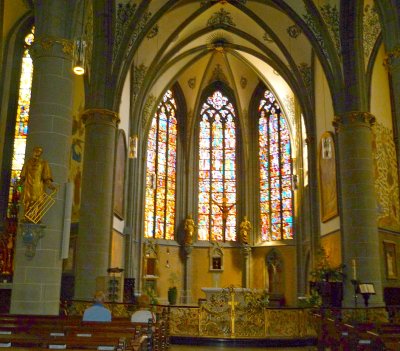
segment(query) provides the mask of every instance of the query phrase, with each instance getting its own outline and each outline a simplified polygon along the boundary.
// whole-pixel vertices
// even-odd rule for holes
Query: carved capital
[[[370,127],[375,124],[376,119],[372,114],[368,112],[356,111],[351,111],[334,117],[332,124],[334,127],[336,132],[340,131],[344,126],[349,125],[360,125]]]
[[[81,116],[82,120],[85,125],[94,124],[104,124],[116,127],[120,120],[118,113],[107,109],[93,108],[84,111]]]
[[[385,67],[388,71],[391,71],[392,69],[393,63],[394,63],[396,59],[400,58],[400,46],[395,46],[391,51],[387,52],[384,58],[383,63]]]
[[[47,55],[57,56],[62,55],[62,57],[66,57],[72,60],[73,54],[73,47],[74,49],[73,41],[67,39],[49,36],[47,37],[42,37],[36,38],[30,50],[30,55],[34,58],[42,56],[49,56]]]

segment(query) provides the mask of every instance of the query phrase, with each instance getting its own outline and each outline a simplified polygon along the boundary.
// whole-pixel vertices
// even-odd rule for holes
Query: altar
[[[208,300],[209,302],[212,298],[222,294],[223,293],[229,291],[229,293],[234,295],[235,299],[235,301],[240,302],[242,302],[246,293],[253,293],[255,292],[260,294],[265,293],[267,293],[266,290],[258,289],[254,289],[235,287],[224,288],[212,287],[205,287],[200,289],[205,293],[207,302]]]
[[[244,302],[246,296],[250,294],[259,296],[261,298],[267,300],[266,305],[274,307],[283,307],[285,304],[285,300],[283,294],[271,294],[265,289],[255,289],[235,287],[220,288],[218,287],[205,287],[200,289],[205,293],[206,297],[205,296],[206,301],[214,300],[220,296],[225,292],[231,294],[235,302],[242,303]]]

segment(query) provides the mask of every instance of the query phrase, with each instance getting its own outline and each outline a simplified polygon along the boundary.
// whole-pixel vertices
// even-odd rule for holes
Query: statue
[[[219,203],[212,199],[212,202],[218,206],[222,214],[223,230],[223,236],[225,239],[226,227],[227,221],[230,211],[236,204],[237,203],[235,203],[228,205],[228,199],[225,197],[223,197],[222,200],[222,204]]]
[[[20,181],[23,185],[23,203],[25,215],[43,195],[46,187],[52,190],[56,190],[52,177],[50,168],[47,161],[43,160],[41,156],[43,152],[43,148],[37,145],[33,150],[33,155],[30,159],[26,161],[22,169],[20,177],[21,177]]]
[[[184,228],[185,234],[184,241],[185,245],[192,245],[193,241],[193,238],[195,227],[194,221],[191,214],[189,214],[187,218],[185,220]]]
[[[244,216],[243,220],[240,224],[239,231],[240,236],[239,238],[239,242],[243,244],[248,244],[249,242],[249,233],[252,228],[251,224],[247,217],[248,216]]]

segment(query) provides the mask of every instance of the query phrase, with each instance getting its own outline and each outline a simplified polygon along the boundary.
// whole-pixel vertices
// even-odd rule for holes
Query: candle
[[[357,278],[356,263],[356,259],[352,259],[352,267],[353,279],[356,280]]]

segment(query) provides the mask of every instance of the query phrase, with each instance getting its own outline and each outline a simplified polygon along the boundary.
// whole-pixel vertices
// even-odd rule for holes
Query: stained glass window
[[[153,118],[151,127],[148,138],[147,153],[146,188],[145,213],[145,232],[144,236],[149,238],[174,239],[175,213],[176,168],[177,130],[177,122],[176,115],[177,107],[175,99],[171,90],[168,90],[158,106],[157,111]]]
[[[278,102],[271,91],[266,90],[259,104],[259,147],[260,169],[260,204],[261,236],[263,241],[289,239],[293,239],[293,200],[292,177],[292,166],[290,136],[287,123]]]
[[[14,136],[13,154],[12,158],[11,179],[9,193],[9,204],[7,217],[11,217],[17,214],[9,213],[15,210],[12,205],[13,196],[18,196],[18,189],[16,188],[24,162],[25,157],[26,141],[28,130],[29,112],[30,106],[31,90],[33,70],[33,63],[29,53],[29,48],[32,44],[34,40],[34,28],[32,28],[31,32],[25,36],[25,44],[22,59],[21,73],[19,82],[18,103]]]
[[[217,90],[210,95],[202,106],[200,119],[199,144],[199,186],[198,209],[198,240],[229,241],[236,241],[236,142],[235,113],[233,105],[221,91]]]

